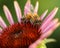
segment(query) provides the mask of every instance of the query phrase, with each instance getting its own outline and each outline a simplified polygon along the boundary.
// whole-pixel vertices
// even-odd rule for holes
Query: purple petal
[[[52,20],[56,14],[58,10],[57,6],[56,8],[54,8],[44,20],[44,22]]]
[[[58,20],[59,19],[55,19],[53,20],[47,25],[46,26],[43,30],[42,28],[42,31],[43,33],[50,29],[52,27],[57,24]]]
[[[59,22],[53,26],[48,30],[47,29],[46,33],[43,33],[41,37],[41,39],[49,37],[53,32],[60,24]]]
[[[3,9],[5,13],[6,17],[8,20],[10,24],[10,25],[14,24],[14,22],[12,18],[12,16],[8,8],[7,8],[4,4]]]
[[[39,4],[37,0],[34,11],[34,13],[37,13],[38,11]]]
[[[18,3],[16,2],[18,1],[14,1],[14,5],[16,13],[17,14],[18,22],[21,22],[22,15],[21,10]]]
[[[0,25],[2,28],[6,28],[7,26],[3,20],[1,16],[0,17]]]
[[[47,9],[40,17],[41,20],[43,20],[46,15],[48,11]]]
[[[56,14],[58,10],[58,8],[54,8],[54,10],[52,10],[52,12],[46,17],[41,26],[41,29],[43,29],[45,25],[46,25],[53,19]]]
[[[30,14],[31,3],[30,5],[30,0],[27,0],[27,2],[24,9],[24,15],[28,14],[29,12]]]
[[[52,21],[51,22],[48,26],[47,24],[47,28],[46,26],[44,30],[43,31],[42,29],[43,33],[47,31],[53,27],[53,26],[57,24],[58,20],[59,19],[56,19]]]

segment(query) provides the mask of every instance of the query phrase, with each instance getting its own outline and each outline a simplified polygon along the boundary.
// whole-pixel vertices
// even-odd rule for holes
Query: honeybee
[[[41,24],[41,21],[39,16],[35,13],[34,14],[30,13],[26,15],[28,16],[24,17],[28,20],[29,20],[35,24]]]
[[[36,13],[32,14],[33,13],[29,13],[21,19],[24,21],[22,22],[29,21],[35,24],[41,24],[41,22],[40,18]]]

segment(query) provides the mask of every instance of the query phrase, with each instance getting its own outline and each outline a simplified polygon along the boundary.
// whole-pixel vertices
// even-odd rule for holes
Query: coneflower
[[[37,13],[38,9],[38,5],[39,5],[37,1],[36,5],[34,9],[30,2],[30,0],[28,0],[25,6],[24,11],[24,15],[22,15],[21,10],[17,2],[18,1],[14,1],[14,5],[17,17],[18,21],[17,23],[14,23],[14,21],[10,12],[8,8],[4,5],[3,8],[5,14],[8,21],[10,25],[8,26],[7,26],[1,16],[0,17],[0,25],[2,28],[0,30],[0,48],[37,48],[37,45],[43,42],[41,41],[45,39],[52,34],[53,32],[60,24],[58,21],[58,18],[56,18],[54,19],[55,14],[57,13],[58,9],[57,7],[52,10],[46,18],[45,17],[48,11],[47,9],[39,18],[39,15]]]

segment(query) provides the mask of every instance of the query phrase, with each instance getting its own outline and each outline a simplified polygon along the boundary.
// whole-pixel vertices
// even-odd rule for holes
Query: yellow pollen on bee
[[[39,18],[38,14],[34,13],[35,14],[30,13],[26,15],[28,16],[24,17],[27,19],[32,19],[33,21],[38,20],[39,20]]]

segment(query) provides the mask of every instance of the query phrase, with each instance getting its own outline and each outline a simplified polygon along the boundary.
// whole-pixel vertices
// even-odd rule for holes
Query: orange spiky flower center
[[[2,33],[3,32],[1,36],[0,37],[0,47],[3,48],[8,48],[6,47],[10,48],[8,47],[13,48],[28,48],[28,46],[34,42],[40,37],[41,33],[41,30],[39,33],[38,30],[40,26],[41,21],[36,19],[38,18],[36,16],[35,18],[30,16],[31,15],[27,15],[27,17],[23,17],[21,20],[21,23],[15,23],[15,24],[8,27],[4,29],[3,29]],[[35,19],[35,20],[34,21],[34,19]]]

